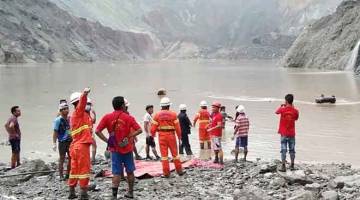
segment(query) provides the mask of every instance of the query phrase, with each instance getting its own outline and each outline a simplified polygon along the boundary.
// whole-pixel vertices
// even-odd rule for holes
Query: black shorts
[[[59,154],[60,156],[62,155],[66,155],[67,152],[69,156],[69,150],[71,142],[71,140],[66,140],[68,141],[59,142],[58,145]]]
[[[148,136],[147,138],[146,136],[146,145],[150,145],[149,146],[154,148],[155,147],[156,147],[154,139],[152,136]]]
[[[9,141],[11,146],[12,152],[13,153],[20,153],[20,139],[10,139]]]

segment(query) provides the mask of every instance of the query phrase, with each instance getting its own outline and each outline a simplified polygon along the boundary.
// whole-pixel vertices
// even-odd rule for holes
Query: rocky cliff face
[[[289,67],[321,68],[324,69],[341,69],[339,70],[349,69],[357,71],[359,65],[358,58],[360,58],[358,49],[360,37],[360,1],[356,0],[357,1],[345,1],[339,6],[334,14],[322,18],[306,28],[301,34],[287,53],[283,60],[284,66]]]
[[[235,59],[248,58],[277,58],[284,55],[295,39],[298,34],[306,24],[330,12],[340,0],[222,0],[114,0],[0,0],[0,62],[23,62],[34,61],[38,62],[69,61],[85,61],[111,59],[132,59],[161,58],[166,59],[209,58]]]
[[[132,1],[122,0],[89,0],[85,1],[79,0],[50,0],[75,15],[93,20],[116,29],[131,31],[135,30],[142,32],[151,33],[158,49],[162,50],[161,58],[222,58],[227,59],[254,58],[273,58],[283,55],[306,24],[312,21],[330,13],[335,10],[336,6],[341,0],[238,0],[136,0]]]
[[[155,52],[153,41],[148,34],[130,32],[115,30],[104,26],[97,22],[91,22],[84,18],[74,17],[54,4],[46,0],[0,0],[0,62],[10,63],[21,62],[45,62],[70,61],[118,60],[141,59],[152,57]]]

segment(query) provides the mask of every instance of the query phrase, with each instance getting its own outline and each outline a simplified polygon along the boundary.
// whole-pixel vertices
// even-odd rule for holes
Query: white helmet
[[[245,113],[245,107],[243,105],[239,105],[236,110],[237,112],[241,113]]]
[[[160,105],[161,107],[166,106],[170,106],[171,104],[170,99],[167,97],[163,97],[160,101]]]
[[[185,111],[187,108],[186,104],[180,104],[179,107],[180,112],[181,111]]]
[[[207,102],[203,100],[203,101],[200,102],[200,106],[203,107],[207,107],[208,106]]]
[[[126,107],[130,106],[130,104],[127,99],[124,99],[124,102]]]
[[[79,92],[75,92],[71,94],[70,97],[70,103],[72,104],[80,100],[81,93]]]

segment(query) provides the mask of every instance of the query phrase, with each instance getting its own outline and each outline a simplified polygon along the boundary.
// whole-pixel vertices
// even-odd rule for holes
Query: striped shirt
[[[235,128],[234,126],[235,132],[235,136],[238,137],[244,137],[248,135],[249,129],[249,124],[250,126],[249,120],[245,114],[239,114],[235,121]]]

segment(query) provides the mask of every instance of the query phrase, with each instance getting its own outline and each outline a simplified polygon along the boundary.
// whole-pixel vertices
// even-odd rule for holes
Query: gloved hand
[[[54,152],[56,152],[57,146],[57,145],[58,144],[54,143],[52,148]]]

